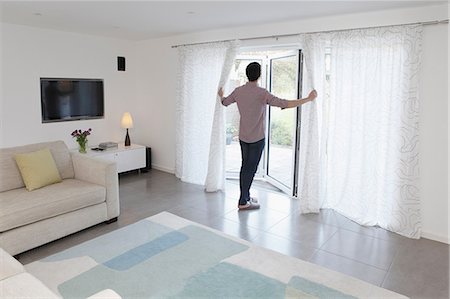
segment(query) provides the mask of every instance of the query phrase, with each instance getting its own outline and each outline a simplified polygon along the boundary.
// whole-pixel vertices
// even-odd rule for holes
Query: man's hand
[[[309,101],[312,101],[316,99],[317,97],[317,92],[316,90],[312,90],[309,94],[307,98],[308,98]]]
[[[223,93],[224,95],[223,90],[223,89],[221,86],[218,91],[218,94],[220,98],[223,98]]]

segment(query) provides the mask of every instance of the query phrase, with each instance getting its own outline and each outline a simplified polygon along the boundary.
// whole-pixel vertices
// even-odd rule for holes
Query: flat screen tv
[[[104,118],[104,97],[103,80],[99,79],[78,79],[56,78],[40,78],[41,96],[42,123],[91,119]]]

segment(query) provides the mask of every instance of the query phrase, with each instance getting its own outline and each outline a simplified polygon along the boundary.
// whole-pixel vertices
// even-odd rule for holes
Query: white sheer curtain
[[[218,106],[217,95],[219,84],[225,81],[231,68],[236,51],[237,42],[220,42],[198,45],[178,47],[179,65],[177,107],[176,144],[176,157],[175,174],[183,181],[191,183],[205,185],[209,165],[211,165],[208,177],[208,190],[222,188],[224,177],[223,173],[225,169],[222,165],[224,158],[225,145],[223,108]]]
[[[301,213],[318,213],[323,204],[323,199],[322,188],[325,178],[321,169],[325,163],[321,163],[323,155],[324,143],[320,139],[321,136],[319,127],[322,123],[322,119],[319,120],[320,110],[322,110],[324,94],[324,80],[320,80],[325,76],[325,70],[324,65],[319,62],[324,62],[325,54],[325,48],[320,47],[313,42],[310,35],[306,36],[302,35],[300,41],[304,57],[305,73],[303,77],[303,90],[309,91],[315,88],[318,92],[318,98],[313,102],[306,104],[301,107],[301,123],[299,167],[299,188],[298,195],[301,199]]]
[[[210,145],[208,165],[208,169],[205,184],[205,190],[208,192],[214,192],[225,189],[225,178],[226,170],[225,165],[226,157],[225,153],[226,147],[225,124],[225,119],[224,106],[222,105],[220,97],[216,94],[216,100]],[[230,43],[226,53],[220,78],[217,88],[224,87],[231,71],[237,52],[240,42],[235,41]]]
[[[317,110],[308,116],[306,106],[302,113],[302,132],[313,129],[310,134],[301,133],[312,146],[305,151],[314,155],[312,160],[304,159],[299,167],[307,170],[305,177],[308,184],[303,183],[300,193],[306,212],[322,207],[330,208],[363,225],[376,225],[412,238],[419,238],[421,233],[420,207],[418,183],[418,130],[419,119],[418,110],[418,71],[421,59],[422,26],[395,26],[327,33],[307,34],[302,37],[307,72],[313,73],[308,76],[309,85],[318,89]]]

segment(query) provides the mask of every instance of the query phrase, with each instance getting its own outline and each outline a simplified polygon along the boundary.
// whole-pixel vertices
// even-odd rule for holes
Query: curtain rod
[[[397,26],[416,25],[425,25],[448,24],[450,19],[445,19],[443,20],[439,20],[423,22],[408,23],[393,25],[374,26],[370,27],[365,27],[346,29],[330,30],[322,31],[306,32],[291,34],[274,35],[254,37],[246,38],[242,38],[222,40],[203,42],[184,44],[174,45],[170,47],[175,48],[185,46],[197,45],[213,43],[220,42],[227,42],[237,40],[244,41],[261,39],[274,38],[276,39],[286,37],[297,36],[301,34],[308,34],[323,33],[338,32],[354,30],[367,29],[380,28]]]

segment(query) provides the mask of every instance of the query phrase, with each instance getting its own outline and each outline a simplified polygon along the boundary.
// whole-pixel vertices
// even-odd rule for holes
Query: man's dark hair
[[[246,73],[247,77],[250,82],[258,80],[261,74],[261,66],[260,64],[256,62],[253,62],[249,64],[246,69]]]

